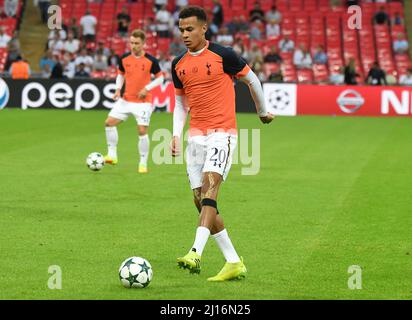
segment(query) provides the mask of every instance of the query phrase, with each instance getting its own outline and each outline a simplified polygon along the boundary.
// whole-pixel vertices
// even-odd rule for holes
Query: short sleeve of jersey
[[[183,85],[179,78],[178,79],[176,71],[175,69],[178,62],[180,60],[179,57],[177,57],[173,60],[172,65],[172,76],[174,87],[177,89],[183,89]]]
[[[154,57],[148,54],[144,55],[152,62],[150,72],[151,74],[156,75],[160,72],[161,72],[161,67],[160,69],[159,61]]]
[[[246,75],[249,70],[249,68],[245,60],[236,54],[234,50],[230,48],[225,47],[222,51],[223,65],[224,72],[232,76],[234,76],[241,77]]]
[[[151,67],[150,72],[155,75],[159,73],[160,72],[161,72],[160,66],[158,60],[156,60],[158,59],[154,60]]]
[[[119,61],[118,67],[119,73],[124,74],[125,72],[125,71],[123,63],[123,59],[128,55],[126,54],[122,56]]]

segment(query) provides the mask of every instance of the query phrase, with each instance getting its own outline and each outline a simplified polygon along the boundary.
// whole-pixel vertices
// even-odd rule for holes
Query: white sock
[[[118,138],[118,134],[117,127],[105,127],[107,144],[108,146],[108,156],[112,158],[117,159],[117,150]]]
[[[147,135],[139,136],[139,142],[138,147],[140,155],[140,164],[147,165],[148,156],[149,152],[149,146],[150,144],[148,135],[146,134]]]
[[[195,249],[197,254],[202,255],[203,251],[208,239],[210,234],[210,230],[209,229],[205,227],[199,226],[197,229],[196,233],[196,237],[194,243],[192,247],[192,249]]]
[[[240,262],[240,259],[229,237],[226,229],[223,230],[213,235],[212,235],[223,254],[225,258],[228,263],[235,263]]]

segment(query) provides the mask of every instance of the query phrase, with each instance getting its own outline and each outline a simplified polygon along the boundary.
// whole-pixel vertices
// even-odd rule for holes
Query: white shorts
[[[129,102],[121,98],[115,102],[115,103],[111,111],[110,110],[109,116],[120,120],[125,121],[131,113],[135,118],[138,125],[149,126],[150,120],[151,115],[153,110],[151,103],[141,103]]]
[[[205,172],[215,172],[221,175],[225,181],[230,170],[232,163],[233,156],[237,143],[237,135],[235,135],[223,132],[215,132],[205,136],[201,135],[189,137],[186,151],[187,173],[192,190],[202,186],[203,174]]]

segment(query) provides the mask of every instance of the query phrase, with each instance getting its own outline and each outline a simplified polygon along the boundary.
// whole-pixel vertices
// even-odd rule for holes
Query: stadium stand
[[[266,37],[265,30],[262,31],[263,37],[259,39],[251,39],[249,32],[238,31],[233,34],[234,40],[241,38],[246,49],[245,57],[247,60],[247,51],[256,44],[265,56],[271,45],[279,46],[280,41],[287,35],[293,42],[296,50],[302,43],[308,49],[313,59],[319,45],[324,48],[327,56],[327,64],[313,63],[310,69],[297,69],[293,62],[293,51],[279,52],[282,60],[279,64],[270,62],[263,65],[263,72],[268,79],[271,74],[281,73],[283,82],[308,83],[328,83],[331,77],[340,74],[351,58],[355,60],[358,83],[363,83],[374,61],[378,61],[382,69],[397,80],[412,67],[410,56],[406,53],[396,53],[393,49],[393,43],[401,33],[406,38],[407,32],[404,21],[405,11],[402,1],[387,1],[387,3],[376,3],[369,1],[359,1],[362,11],[362,29],[348,27],[348,19],[351,15],[347,13],[346,1],[316,0],[272,0],[259,2],[266,15],[275,6],[281,15],[280,28],[281,32],[279,36]],[[119,56],[127,50],[127,38],[120,35],[117,31],[118,25],[117,16],[125,6],[130,17],[129,31],[138,28],[145,30],[147,35],[145,51],[158,57],[161,51],[169,61],[173,58],[168,53],[173,36],[179,35],[171,22],[170,29],[171,37],[159,37],[156,31],[156,13],[154,0],[141,1],[113,0],[90,1],[86,0],[59,0],[63,15],[63,22],[67,27],[74,17],[77,25],[87,9],[98,20],[95,41],[86,43],[90,55],[94,55],[98,43],[102,43],[105,48],[112,50]],[[230,22],[243,17],[248,20],[255,1],[237,0],[220,0],[224,15],[223,26],[227,26]],[[116,76],[116,66],[109,63],[106,71],[92,71],[91,76],[95,78],[112,78]],[[215,4],[213,0],[188,0],[188,4],[203,6],[212,17],[212,9]],[[0,26],[6,26],[9,35],[17,27],[19,16],[13,18],[1,19]],[[377,24],[374,16],[382,8],[387,14],[391,23]],[[5,49],[0,49],[0,72],[4,66],[7,54]],[[176,16],[176,1],[168,1],[167,10]],[[19,14],[20,14],[23,1],[19,1]],[[0,0],[1,7],[4,0]],[[73,61],[75,56],[70,57]]]
[[[13,37],[15,30],[17,30],[20,22],[21,15],[23,8],[23,0],[18,0],[18,4],[16,12],[14,16],[8,16],[4,10],[4,0],[0,0],[1,15],[0,20],[0,26],[9,37]],[[0,73],[4,71],[6,64],[8,56],[8,50],[7,46],[5,47],[0,47]]]

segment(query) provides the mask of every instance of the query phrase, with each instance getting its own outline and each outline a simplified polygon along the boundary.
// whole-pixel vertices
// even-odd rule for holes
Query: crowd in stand
[[[282,53],[289,52],[293,54],[293,63],[297,69],[312,69],[313,65],[325,65],[329,62],[327,54],[323,45],[319,45],[313,54],[304,44],[296,43],[286,35],[282,36],[281,27],[282,15],[275,6],[265,13],[257,1],[248,16],[241,15],[233,17],[231,21],[224,23],[224,15],[223,8],[219,0],[214,0],[213,8],[209,9],[207,39],[217,42],[225,46],[231,46],[238,54],[244,58],[262,81],[270,80],[279,82],[283,81],[282,72],[280,67],[269,73],[264,70],[265,64],[270,63],[282,66]],[[96,46],[87,45],[95,42],[98,20],[87,10],[85,14],[78,23],[74,17],[62,30],[50,31],[46,48],[44,55],[40,62],[41,76],[45,78],[65,77],[70,78],[92,76],[93,72],[104,71],[111,67],[116,68],[120,58],[114,50],[106,47],[104,42],[98,42]],[[158,57],[162,68],[166,74],[166,78],[170,78],[171,60],[186,49],[180,39],[180,32],[178,28],[178,14],[181,7],[188,5],[188,0],[177,0],[175,12],[167,11],[167,0],[155,0],[154,18],[148,18],[143,28],[147,32],[156,32],[156,36],[160,38],[172,38],[168,52],[158,52]],[[356,84],[357,73],[354,58],[337,74],[331,74],[330,83],[339,84]],[[119,36],[127,38],[131,21],[126,5],[117,15],[117,32]],[[397,12],[392,20],[383,7],[374,15],[374,24],[381,24],[400,25],[404,24],[402,16]],[[386,77],[384,72],[376,61],[365,79],[365,83],[378,84],[386,84]],[[407,53],[410,47],[405,34],[399,33],[393,44],[394,54],[400,54]],[[283,38],[275,45],[271,45],[266,49],[255,42],[273,38]],[[343,3],[347,5],[357,4],[359,1],[347,0],[331,0],[331,5],[339,5]],[[400,79],[400,84],[412,84],[411,69],[407,74]],[[0,28],[0,47],[8,41],[3,38]],[[245,42],[246,37],[251,45],[248,47]],[[100,2],[104,0],[89,0],[89,2]],[[387,2],[384,0],[375,0],[375,2]]]

